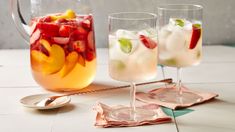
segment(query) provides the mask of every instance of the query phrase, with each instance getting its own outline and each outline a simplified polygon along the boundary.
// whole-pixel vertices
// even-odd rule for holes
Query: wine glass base
[[[152,120],[156,119],[157,115],[158,116],[156,112],[155,111],[142,108],[136,107],[135,113],[134,111],[133,113],[131,107],[125,107],[117,109],[116,109],[110,112],[108,116],[113,119],[119,121],[137,122],[138,122],[146,120]]]
[[[179,93],[178,89],[167,89],[166,87],[166,89],[157,94],[156,95],[159,100],[163,102],[178,104],[191,104],[200,102],[203,98],[200,96],[194,93],[190,92],[182,92],[182,93],[180,96]]]

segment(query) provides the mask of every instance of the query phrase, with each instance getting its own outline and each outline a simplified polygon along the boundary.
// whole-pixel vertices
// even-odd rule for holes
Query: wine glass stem
[[[135,116],[136,108],[135,104],[136,92],[136,87],[135,83],[132,82],[131,84],[130,97],[130,101],[131,99],[130,103],[131,111],[130,110],[131,113],[130,114],[133,120],[135,120]]]
[[[180,97],[182,97],[183,92],[182,89],[181,74],[181,68],[178,67],[177,70],[177,81],[178,95]]]
[[[162,65],[160,65],[162,71],[163,79],[167,78],[165,76],[164,66]]]
[[[160,65],[161,67],[163,78],[164,79],[166,79],[165,74],[165,70],[163,65]],[[167,83],[165,83],[165,88],[167,88]]]

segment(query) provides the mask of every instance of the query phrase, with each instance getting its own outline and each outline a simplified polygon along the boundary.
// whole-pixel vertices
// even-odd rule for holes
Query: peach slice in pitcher
[[[41,39],[40,42],[49,53],[49,56],[47,56],[43,53],[41,51],[33,50],[31,52],[31,57],[32,63],[33,63],[37,64],[32,66],[36,66],[32,68],[37,71],[41,72],[46,75],[55,73],[59,71],[63,66],[65,62],[65,54],[63,48],[56,44],[53,44],[51,47],[47,40]]]
[[[65,63],[63,67],[60,71],[59,73],[61,77],[64,77],[71,72],[76,65],[77,63],[78,57],[79,57],[77,52],[73,51],[74,52],[69,53],[66,58],[65,61]]]

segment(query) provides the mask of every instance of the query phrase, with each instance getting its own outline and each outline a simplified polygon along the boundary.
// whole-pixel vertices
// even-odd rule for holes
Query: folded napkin
[[[198,95],[202,97],[203,98],[199,101],[195,103],[178,104],[174,103],[163,102],[156,97],[155,95],[159,94],[160,93],[165,91],[166,90],[174,90],[177,88],[173,87],[169,87],[171,88],[159,88],[152,90],[147,93],[141,92],[137,92],[136,95],[136,99],[143,102],[148,103],[156,104],[159,105],[173,109],[182,108],[188,107],[193,105],[205,102],[218,96],[218,95],[219,94],[196,91],[191,90],[185,87],[182,87],[182,91],[185,92],[190,92]]]
[[[142,108],[155,110],[156,113],[157,111],[157,115],[155,119],[151,120],[146,120],[138,122],[132,121],[118,121],[107,116],[112,110],[117,109],[124,106],[117,106],[111,107],[101,103],[97,103],[97,104],[94,108],[95,111],[97,111],[95,126],[100,127],[105,127],[103,128],[110,127],[123,127],[134,126],[147,125],[151,125],[165,123],[171,122],[171,118],[164,113],[158,105],[152,104],[145,105],[141,106]]]

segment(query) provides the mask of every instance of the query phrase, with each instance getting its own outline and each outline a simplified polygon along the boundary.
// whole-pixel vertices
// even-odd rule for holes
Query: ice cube
[[[192,30],[192,23],[189,21],[185,20],[185,24],[183,28],[186,30]]]
[[[172,33],[170,32],[172,31],[168,30],[168,26],[164,26],[164,28],[163,26],[159,32],[159,38],[164,38],[165,39]]]
[[[122,29],[120,29],[116,31],[116,37],[119,38],[135,39],[137,39],[137,33],[134,31],[130,31]]]
[[[121,50],[120,45],[117,38],[115,37],[117,36],[109,35],[109,58],[112,59],[118,59],[122,60],[126,58],[127,56],[127,54],[122,51]]]
[[[170,51],[171,52],[178,52],[180,50],[184,49],[185,44],[186,40],[186,38],[185,33],[183,29],[179,27],[175,28],[174,29],[169,37],[167,38],[166,43],[166,49]]]

